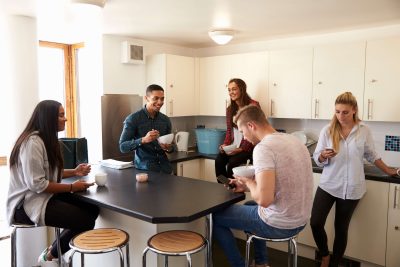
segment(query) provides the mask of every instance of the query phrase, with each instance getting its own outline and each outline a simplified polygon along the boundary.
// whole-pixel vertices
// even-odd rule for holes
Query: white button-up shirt
[[[318,159],[322,151],[328,147],[332,148],[333,146],[329,133],[329,125],[325,126],[322,130],[320,134],[317,146],[313,155],[315,163],[319,166],[324,168],[320,180],[319,187],[333,196],[343,199],[361,199],[366,191],[366,187],[364,169],[364,158],[371,163],[374,163],[379,157],[374,148],[374,144],[370,130],[366,125],[360,123],[355,125],[346,139],[340,139],[338,155],[321,163]]]

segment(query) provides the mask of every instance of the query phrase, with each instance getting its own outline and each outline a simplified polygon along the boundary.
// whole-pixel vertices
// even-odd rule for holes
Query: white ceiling
[[[195,48],[214,46],[208,35],[209,30],[220,28],[234,29],[236,33],[231,43],[237,43],[319,33],[325,33],[366,28],[400,23],[400,0],[107,0],[102,12],[102,33],[107,34],[124,35],[139,39],[151,40]],[[58,32],[63,32],[62,24],[69,20],[65,10],[69,8],[69,0],[0,0],[0,9],[9,13],[36,16],[40,22],[39,34],[46,36],[52,31],[45,29],[52,25],[58,25]]]

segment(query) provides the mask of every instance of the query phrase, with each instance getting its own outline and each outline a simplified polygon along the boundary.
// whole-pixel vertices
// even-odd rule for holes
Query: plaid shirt
[[[231,114],[231,110],[230,105],[226,110],[226,121],[227,127],[226,136],[223,144],[226,145],[230,145],[234,141],[233,130],[232,120],[231,119],[233,115]],[[242,138],[242,139],[239,147],[244,150],[242,151],[250,152],[252,151],[254,147],[252,143]],[[260,107],[259,102],[255,101],[256,100],[251,100],[250,105],[255,105],[259,107]]]

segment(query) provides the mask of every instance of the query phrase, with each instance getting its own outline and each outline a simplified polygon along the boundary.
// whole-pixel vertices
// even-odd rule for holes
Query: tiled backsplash
[[[400,136],[398,136],[386,135],[385,140],[385,151],[393,151],[400,152]]]

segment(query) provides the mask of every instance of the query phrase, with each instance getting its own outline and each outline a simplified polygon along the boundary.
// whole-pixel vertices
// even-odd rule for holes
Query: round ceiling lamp
[[[105,4],[106,0],[71,0],[71,4],[72,3],[87,4],[99,6],[99,7],[103,8]]]
[[[210,38],[216,43],[220,45],[224,45],[231,41],[233,37],[235,32],[232,30],[213,30],[209,32],[209,34]]]

